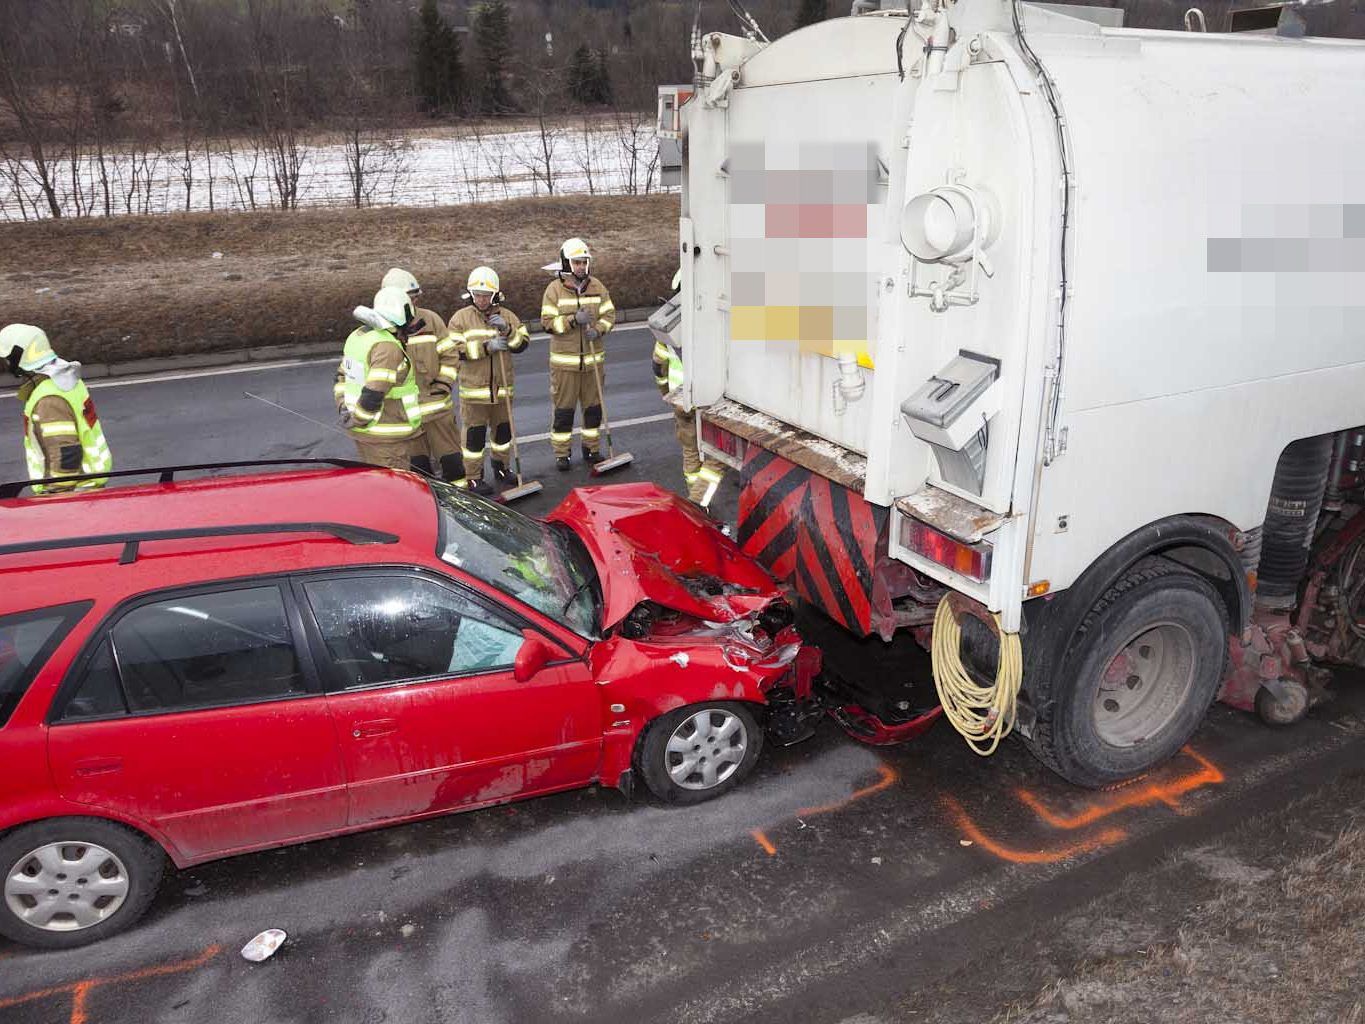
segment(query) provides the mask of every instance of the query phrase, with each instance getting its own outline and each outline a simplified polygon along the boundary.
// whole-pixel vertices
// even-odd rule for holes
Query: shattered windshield
[[[430,485],[440,512],[438,554],[442,560],[492,585],[584,636],[595,635],[599,611],[599,594],[596,571],[589,555],[572,531],[523,516],[506,507],[445,483],[433,481]]]

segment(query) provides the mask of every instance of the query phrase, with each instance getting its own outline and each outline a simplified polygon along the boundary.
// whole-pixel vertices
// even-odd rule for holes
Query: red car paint
[[[635,485],[573,491],[549,518],[574,530],[595,561],[603,591],[604,624],[616,625],[642,598],[734,630],[682,630],[673,636],[632,640],[615,631],[600,639],[580,635],[562,622],[438,556],[441,531],[432,490],[416,476],[376,469],[344,468],[205,479],[0,502],[4,544],[177,528],[335,520],[397,535],[396,543],[353,544],[325,533],[219,536],[142,542],[135,561],[120,564],[121,543],[0,555],[0,622],[4,616],[76,602],[89,603],[32,679],[0,731],[0,830],[43,819],[76,815],[103,817],[132,826],[159,842],[177,866],[600,782],[619,785],[641,734],[654,718],[674,708],[716,698],[761,704],[768,689],[789,679],[799,637],[790,626],[760,649],[747,646],[739,618],[781,597],[771,578],[686,504],[655,487]],[[136,598],[225,587],[232,581],[277,588],[291,616],[293,647],[312,690],[254,703],[146,713],[119,712],[98,720],[50,721],[84,660]],[[348,689],[328,685],[314,607],[299,597],[305,580],[340,578],[335,573],[413,577],[495,607],[553,654],[526,682],[516,682],[513,668]],[[743,592],[700,598],[687,580],[698,574],[714,576]]]
[[[755,613],[774,599],[773,578],[717,529],[692,505],[652,483],[637,483],[614,486],[576,489],[546,518],[568,524],[583,537],[603,572],[605,596],[604,626],[614,626],[645,599],[705,620],[726,622]],[[744,590],[708,597],[687,582],[713,576]]]

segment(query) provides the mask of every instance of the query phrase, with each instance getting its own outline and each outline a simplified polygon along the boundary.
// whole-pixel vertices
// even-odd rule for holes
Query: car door
[[[318,659],[329,667],[329,702],[340,733],[350,790],[350,824],[355,825],[422,815],[589,783],[597,775],[602,741],[599,699],[588,667],[567,653],[523,683],[515,680],[512,667],[527,623],[454,582],[416,572],[393,570],[310,576],[296,581],[301,604],[310,608]]]
[[[48,759],[55,784],[66,799],[155,826],[189,859],[323,835],[345,827],[346,790],[336,730],[298,628],[298,612],[286,585],[274,581],[158,594],[123,610],[101,628],[60,689],[49,715]]]

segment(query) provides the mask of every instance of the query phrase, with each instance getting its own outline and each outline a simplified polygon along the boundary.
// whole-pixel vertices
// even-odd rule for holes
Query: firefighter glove
[[[362,426],[362,422],[353,415],[350,410],[343,407],[340,416],[340,425],[342,429],[353,429]]]
[[[587,310],[579,309],[575,315],[575,322],[580,325],[588,325],[591,321],[591,315]]]
[[[508,341],[503,337],[499,336],[491,339],[486,343],[486,349],[490,352],[500,352],[508,350]]]
[[[596,341],[601,335],[601,333],[593,327],[587,327],[584,332],[585,337],[590,341]]]
[[[499,313],[494,313],[488,319],[489,325],[495,328],[499,334],[506,336],[509,332],[510,328],[506,319]]]

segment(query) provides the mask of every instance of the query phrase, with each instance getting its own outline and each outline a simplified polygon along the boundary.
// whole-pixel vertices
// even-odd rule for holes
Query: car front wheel
[[[129,927],[141,917],[153,899],[164,871],[165,857],[156,846],[133,831],[107,821],[88,818],[66,818],[39,822],[17,828],[0,839],[0,935],[22,944],[51,949],[70,949],[106,938]]]
[[[752,711],[742,704],[729,702],[709,702],[681,707],[653,721],[647,728],[637,750],[636,767],[647,788],[661,801],[671,804],[693,804],[716,797],[738,785],[751,771],[761,751],[763,736]]]

